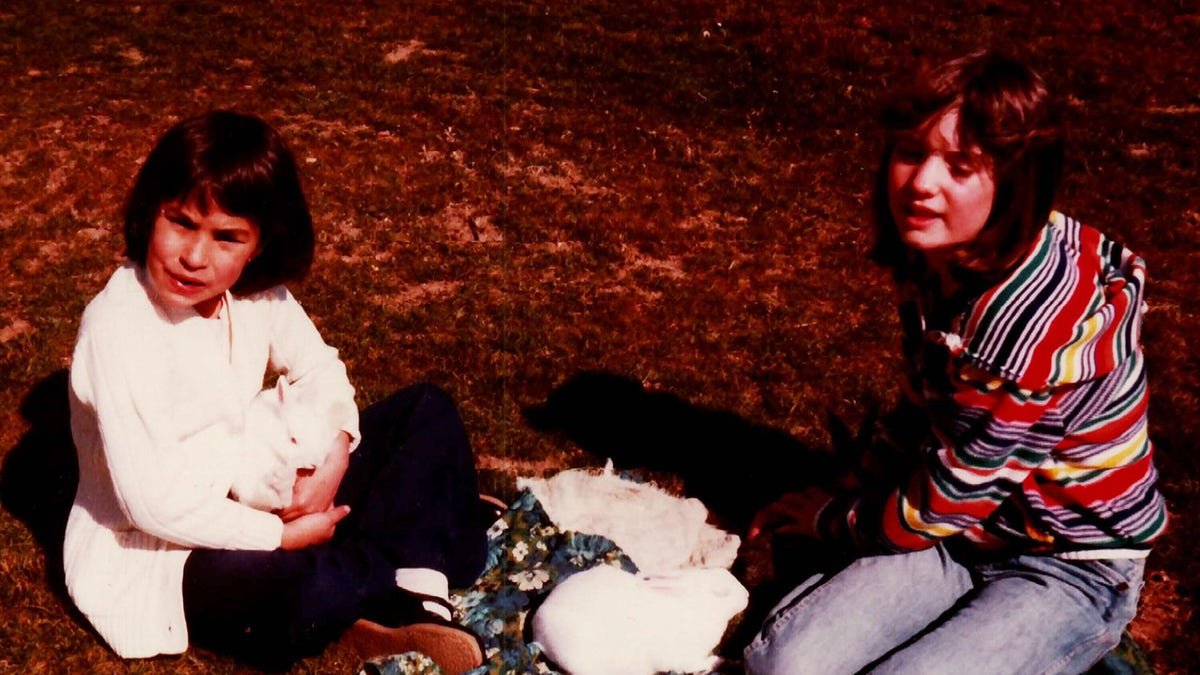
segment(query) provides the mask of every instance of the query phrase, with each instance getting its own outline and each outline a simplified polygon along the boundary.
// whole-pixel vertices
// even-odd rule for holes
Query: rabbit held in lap
[[[280,377],[275,387],[261,391],[251,402],[245,413],[245,446],[230,493],[238,501],[264,511],[278,510],[290,506],[297,470],[316,467],[323,462],[339,430],[332,422],[333,414],[324,415],[291,392],[285,378]]]
[[[748,592],[729,571],[719,568],[690,568],[658,574],[636,575],[604,564],[576,574],[556,586],[532,618],[533,636],[548,657],[572,675],[649,675],[660,672],[709,672],[720,660],[714,653],[731,619],[747,606]]]

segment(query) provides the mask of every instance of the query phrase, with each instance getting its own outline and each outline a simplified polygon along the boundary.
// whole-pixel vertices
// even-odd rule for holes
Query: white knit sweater
[[[167,310],[155,304],[138,268],[128,264],[118,269],[84,312],[74,352],[70,380],[71,427],[79,458],[80,480],[64,541],[64,564],[69,595],[118,655],[129,658],[184,652],[188,643],[182,597],[183,566],[191,548],[271,550],[281,544],[282,524],[278,517],[228,499],[234,464],[242,450],[243,412],[261,386],[268,365],[320,402],[353,401],[354,392],[336,350],[326,345],[300,305],[283,286],[240,299],[227,293],[219,316],[207,320],[191,309]],[[347,405],[340,426],[358,443],[358,420],[355,405]]]

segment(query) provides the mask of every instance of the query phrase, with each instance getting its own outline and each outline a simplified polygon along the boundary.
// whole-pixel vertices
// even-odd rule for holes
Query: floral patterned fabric
[[[631,560],[609,539],[596,535],[560,531],[552,522],[531,492],[525,490],[488,532],[488,556],[483,573],[472,587],[452,594],[456,620],[478,636],[484,647],[484,664],[469,675],[512,675],[532,673],[555,673],[526,632],[526,618],[555,586],[573,574],[600,564],[616,565],[630,572],[638,571]],[[442,671],[426,659],[412,653],[370,660],[361,671],[361,675],[433,675]]]
[[[409,652],[402,654],[373,658],[366,661],[360,671],[359,675],[445,675],[444,671],[435,664],[428,656],[415,652]]]

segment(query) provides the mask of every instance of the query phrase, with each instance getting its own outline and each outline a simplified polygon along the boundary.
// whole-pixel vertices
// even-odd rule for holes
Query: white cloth
[[[339,426],[358,444],[358,419],[351,386],[336,350],[326,345],[300,305],[283,286],[240,299],[226,293],[219,320],[205,319],[191,309],[167,310],[155,304],[138,268],[129,264],[118,269],[84,312],[72,361],[70,381],[71,428],[79,458],[80,482],[63,543],[66,584],[74,602],[116,653],[125,658],[184,652],[188,643],[182,596],[183,566],[191,548],[270,550],[281,544],[282,524],[278,517],[228,499],[234,464],[242,451],[243,411],[260,389],[268,364],[295,385],[321,400],[349,402]]]
[[[662,573],[688,568],[730,568],[735,561],[740,544],[740,538],[708,523],[708,510],[698,499],[675,496],[650,483],[639,483],[623,479],[615,474],[610,460],[600,474],[584,469],[562,471],[547,479],[523,477],[517,479],[518,488],[530,490],[559,529],[601,535],[613,541],[643,573]]]

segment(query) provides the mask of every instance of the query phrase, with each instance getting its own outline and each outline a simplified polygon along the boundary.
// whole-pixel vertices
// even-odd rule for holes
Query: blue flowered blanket
[[[481,576],[472,587],[452,594],[456,619],[479,637],[484,647],[484,664],[469,675],[500,675],[555,672],[545,660],[538,645],[532,642],[526,631],[526,619],[555,586],[573,574],[600,564],[616,565],[630,572],[638,571],[631,560],[610,540],[602,536],[560,531],[553,523],[532,493],[525,490],[488,532],[488,558]],[[404,654],[367,661],[361,675],[431,675],[442,672],[426,657],[416,654]]]

